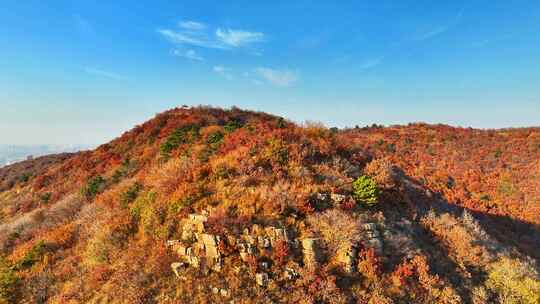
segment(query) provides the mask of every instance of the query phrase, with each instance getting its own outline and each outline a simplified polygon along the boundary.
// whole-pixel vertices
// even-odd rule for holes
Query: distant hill
[[[0,167],[7,165],[33,157],[37,157],[49,154],[53,154],[69,152],[75,152],[87,149],[91,147],[75,145],[73,146],[49,145],[12,145],[0,144]]]
[[[38,158],[0,168],[0,303],[453,303],[540,303],[540,128],[501,130],[480,130],[418,123],[405,126],[359,128],[340,130],[316,124],[299,125],[270,114],[239,110],[198,107],[171,109],[93,150]]]
[[[75,155],[71,153],[62,153],[60,154],[52,154],[16,162],[10,165],[6,165],[4,168],[0,168],[0,192],[13,187],[18,183],[23,183],[33,177],[41,175],[53,165],[61,162]]]

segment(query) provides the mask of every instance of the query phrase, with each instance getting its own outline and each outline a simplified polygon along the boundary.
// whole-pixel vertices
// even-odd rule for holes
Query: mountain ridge
[[[418,123],[405,126],[370,127],[339,130],[312,123],[300,126],[277,116],[233,108],[229,110],[204,107],[170,109],[94,150],[64,156],[43,166],[29,166],[27,170],[35,172],[0,189],[0,248],[17,282],[8,286],[18,291],[9,301],[63,303],[70,302],[191,303],[224,302],[233,299],[241,303],[403,303],[480,303],[499,300],[509,290],[525,303],[535,297],[497,276],[498,271],[516,270],[512,278],[527,278],[533,288],[538,288],[539,231],[540,129],[480,130]],[[224,269],[207,273],[195,267],[175,268],[183,257],[166,245],[173,241],[181,242],[187,219],[203,215],[207,218],[202,231],[221,239],[242,238],[242,229],[248,228],[248,236],[258,236],[254,225],[286,230],[291,243],[256,249],[257,255],[244,260],[228,241],[217,242]],[[380,191],[373,207],[358,199],[355,181],[361,176],[374,181]],[[322,258],[312,270],[302,270],[308,264],[303,241],[312,238],[320,238]],[[340,265],[342,245],[353,242],[360,249],[353,257],[355,272],[349,273]],[[376,230],[361,230],[366,224],[373,224]],[[362,239],[367,235],[381,235],[372,239]],[[291,275],[281,280],[283,270]],[[8,171],[0,167],[0,176]]]

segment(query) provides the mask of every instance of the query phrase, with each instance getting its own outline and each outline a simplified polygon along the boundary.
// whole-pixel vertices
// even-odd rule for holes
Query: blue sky
[[[105,142],[162,111],[175,106],[204,104],[226,107],[234,105],[243,108],[271,112],[299,122],[310,120],[341,127],[375,123],[398,124],[418,121],[484,128],[540,125],[540,1],[530,1],[270,1],[179,1],[23,1],[3,0],[0,14],[0,143],[19,144],[97,144]]]

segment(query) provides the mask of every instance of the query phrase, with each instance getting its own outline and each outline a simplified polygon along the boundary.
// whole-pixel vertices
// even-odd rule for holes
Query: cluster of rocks
[[[360,248],[359,243],[347,242],[340,246],[335,261],[342,266],[343,270],[348,273],[353,273],[357,271],[356,267]],[[320,240],[316,238],[307,238],[302,240],[302,249],[305,267],[312,269],[316,268],[322,259],[321,254],[321,247]],[[376,254],[381,255],[383,252],[383,245],[379,231],[374,223],[366,223],[362,225],[363,233],[361,236],[361,242],[366,249],[373,248]]]
[[[182,260],[170,265],[176,276],[181,278],[181,268],[190,266],[205,272],[212,271],[221,272],[223,265],[223,254],[221,248],[226,247],[238,253],[242,261],[247,264],[259,261],[257,268],[260,271],[255,274],[255,283],[262,287],[267,286],[270,279],[268,272],[270,271],[270,262],[259,258],[264,253],[268,253],[280,242],[292,248],[302,248],[304,266],[309,269],[316,269],[322,259],[321,240],[316,238],[305,238],[300,241],[291,237],[286,229],[269,226],[265,227],[255,224],[248,228],[244,229],[240,235],[229,235],[223,238],[206,232],[207,215],[192,214],[181,223],[182,231],[180,240],[169,240],[167,244]],[[357,244],[351,242],[342,245],[338,253],[336,259],[346,272],[355,273],[359,248]],[[377,254],[382,254],[382,243],[379,231],[374,223],[363,224],[362,242],[365,248],[373,248]],[[283,280],[295,280],[300,276],[293,268],[285,268],[283,272]],[[346,197],[333,195],[332,200],[337,201],[346,200]],[[215,293],[223,295],[228,293],[218,288]]]
[[[346,202],[350,197],[345,195],[335,193],[331,193],[330,196],[330,198],[335,204],[340,205]]]
[[[266,287],[268,284],[269,278],[268,274],[264,272],[261,272],[256,274],[256,281],[257,285],[258,285],[262,287]]]
[[[335,193],[316,193],[314,197],[315,200],[319,206],[325,206],[327,207],[334,206],[338,207],[350,202],[354,200],[351,195],[347,195]]]
[[[339,263],[343,265],[343,269],[348,273],[352,273],[356,272],[357,258],[359,249],[357,244],[352,243],[348,242],[342,246],[338,252],[338,256],[337,259]]]
[[[309,269],[313,269],[317,267],[318,265],[320,260],[319,239],[315,238],[307,238],[302,240],[302,249],[304,260],[304,265]]]
[[[178,269],[183,266],[189,266],[206,271],[211,270],[219,272],[222,268],[223,264],[222,256],[219,247],[221,241],[220,236],[205,233],[207,218],[205,215],[192,214],[184,221],[181,240],[168,240],[167,245],[182,258],[182,263],[175,263],[176,270],[173,268],[178,277]]]
[[[289,281],[298,279],[300,275],[299,275],[297,271],[292,268],[285,268],[283,279],[284,277],[284,279]]]
[[[246,263],[250,263],[253,257],[256,261],[262,252],[271,250],[279,242],[283,242],[288,246],[297,246],[297,241],[291,242],[287,230],[283,228],[278,228],[271,226],[263,227],[257,224],[245,229],[240,236],[230,235],[223,239],[217,235],[210,234],[206,232],[208,219],[206,215],[196,214],[192,214],[181,223],[182,232],[180,240],[168,240],[167,245],[181,258],[180,262],[171,263],[171,268],[177,277],[181,278],[181,269],[190,266],[205,272],[212,271],[218,272],[222,270],[223,264],[223,254],[220,248],[222,243],[236,250],[239,254],[241,260]],[[268,273],[263,272],[258,272],[255,277],[256,283],[260,286],[267,286],[269,279]],[[284,278],[294,279],[298,277],[294,270],[288,269],[285,273]],[[264,261],[258,265],[261,270],[269,270],[270,266],[270,262]]]
[[[381,255],[383,252],[383,244],[380,233],[377,229],[376,225],[373,223],[367,223],[362,226],[362,227],[364,231],[362,240],[365,247],[369,249],[369,248],[373,248],[376,254]]]
[[[229,237],[229,244],[236,245],[236,248],[239,250],[242,261],[246,262],[250,256],[257,256],[259,252],[270,250],[279,241],[285,242],[287,244],[291,243],[286,229],[271,227],[273,226],[262,227],[256,224],[249,228],[244,229],[243,233],[239,238]]]

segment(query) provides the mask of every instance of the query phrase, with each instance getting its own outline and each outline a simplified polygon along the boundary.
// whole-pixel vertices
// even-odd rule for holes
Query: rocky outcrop
[[[302,249],[304,260],[304,265],[309,269],[317,269],[320,259],[319,243],[319,239],[315,238],[307,238],[302,240]]]
[[[320,208],[325,209],[331,207],[340,207],[344,205],[353,202],[354,204],[354,200],[352,196],[343,194],[335,193],[317,193],[312,197],[315,202],[315,205]]]
[[[182,260],[185,263],[192,267],[206,271],[210,269],[216,271],[220,271],[222,267],[222,255],[219,248],[220,237],[215,235],[205,233],[207,217],[203,215],[192,214],[183,222],[182,229],[182,240],[169,240],[167,244]]]
[[[210,271],[218,272],[222,270],[224,253],[221,248],[228,248],[226,256],[237,254],[245,266],[253,267],[255,261],[255,268],[260,271],[255,274],[254,280],[259,287],[266,287],[270,279],[268,273],[272,272],[271,264],[262,257],[267,257],[278,242],[284,242],[293,248],[301,247],[304,266],[308,269],[316,271],[322,259],[321,240],[317,238],[305,238],[300,241],[291,237],[286,229],[269,226],[263,226],[255,224],[248,228],[244,229],[240,235],[228,235],[223,237],[205,232],[207,217],[203,215],[192,214],[182,224],[182,240],[168,240],[167,245],[180,257],[181,261],[172,264],[171,268],[177,277],[181,277],[181,272],[183,268],[190,266],[206,273]],[[360,244],[352,242],[346,242],[340,247],[334,259],[347,273],[355,273]],[[379,231],[375,223],[364,223],[362,227],[361,244],[366,248],[373,248],[378,255],[382,254],[383,245]],[[279,272],[278,276],[285,280],[295,280],[300,276],[295,269],[288,267]],[[331,194],[332,200],[338,201],[347,199],[346,196]]]
[[[257,273],[256,276],[256,281],[257,285],[261,286],[262,287],[266,287],[268,284],[269,278],[267,273]]]
[[[257,259],[263,252],[271,250],[279,241],[289,244],[290,240],[289,235],[286,229],[269,226],[264,227],[256,224],[244,230],[242,234],[237,236],[233,235],[229,235],[223,238],[217,235],[210,234],[206,232],[207,217],[204,215],[192,214],[182,222],[181,240],[169,240],[167,243],[168,247],[179,256],[182,262],[177,262],[172,264],[173,271],[177,277],[181,277],[180,272],[183,267],[190,266],[198,269],[204,272],[213,271],[218,272],[222,270],[223,264],[223,253],[220,248],[221,243],[236,252],[244,263],[251,263],[253,258]],[[257,273],[255,280],[259,286],[266,286],[268,282],[268,273]],[[264,261],[259,264],[261,269],[270,270],[270,263]],[[296,273],[292,273],[287,277],[292,278],[296,278]]]
[[[358,245],[351,243],[347,243],[342,246],[338,252],[337,260],[339,264],[343,265],[343,270],[348,273],[352,273],[356,272],[356,268],[358,253]]]
[[[380,233],[377,229],[377,228],[376,224],[372,223],[367,223],[362,226],[363,230],[363,243],[365,248],[373,248],[375,252],[377,255],[381,255],[383,252],[383,244]]]

